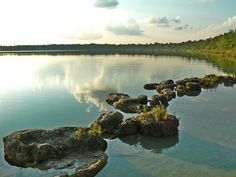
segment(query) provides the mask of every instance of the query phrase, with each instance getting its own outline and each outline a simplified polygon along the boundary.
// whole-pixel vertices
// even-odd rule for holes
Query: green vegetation
[[[143,113],[141,113],[138,117],[139,121],[144,122],[146,117],[150,117],[150,116],[155,119],[158,120],[166,120],[168,119],[168,115],[166,109],[164,105],[159,105],[161,106],[157,106],[150,110],[151,111],[145,111],[144,109]]]
[[[11,51],[16,52],[25,52],[29,51],[34,52],[56,52],[60,51],[75,52],[91,54],[112,54],[116,53],[125,54],[168,54],[168,55],[173,54],[184,54],[189,53],[191,54],[218,55],[226,57],[236,58],[236,30],[232,30],[227,33],[211,38],[205,40],[193,41],[188,41],[180,43],[169,43],[163,44],[159,43],[149,44],[122,44],[118,45],[112,44],[68,44],[36,45],[29,45],[7,46],[0,46],[0,51],[4,51],[9,52]]]
[[[96,123],[97,124],[93,124],[91,128],[90,126],[90,130],[88,132],[89,135],[92,136],[100,136],[102,133],[102,129],[100,125]]]
[[[75,134],[78,139],[86,135],[91,136],[100,136],[102,134],[102,130],[100,125],[99,124],[95,124],[91,127],[89,128],[91,129],[87,129],[79,127],[75,133]]]

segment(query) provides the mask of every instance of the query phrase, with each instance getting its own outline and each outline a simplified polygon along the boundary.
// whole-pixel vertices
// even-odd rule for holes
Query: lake
[[[200,77],[213,73],[226,76],[225,69],[204,59],[172,56],[125,55],[42,55],[0,55],[0,134],[1,138],[14,131],[31,128],[43,128],[50,129],[62,126],[86,126],[103,112],[115,110],[105,102],[106,96],[112,92],[122,92],[134,96],[145,94],[150,97],[157,92],[142,89],[144,84],[169,79],[175,80],[193,76]],[[168,111],[180,118],[179,136],[169,138],[155,138],[140,136],[132,136],[121,139],[108,140],[108,148],[106,152],[108,156],[108,162],[104,169],[96,176],[101,177],[173,177],[206,177],[236,177],[236,169],[236,87],[225,87],[221,85],[215,89],[203,90],[198,97],[178,97],[169,104]],[[4,160],[3,143],[1,139],[0,144],[0,177],[50,176],[54,171],[42,171],[30,168],[26,169],[11,166]],[[124,116],[129,117],[129,113]]]

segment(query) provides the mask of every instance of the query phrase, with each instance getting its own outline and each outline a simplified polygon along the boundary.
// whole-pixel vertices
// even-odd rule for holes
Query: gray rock
[[[186,90],[191,91],[201,91],[201,85],[197,82],[186,82]]]
[[[123,118],[123,115],[119,112],[107,112],[109,113],[104,113],[97,118],[96,120],[91,123],[89,127],[93,127],[93,126],[98,124],[99,126],[100,124],[103,134],[114,134],[114,133],[118,128],[122,122]]]
[[[60,159],[69,154],[74,153],[82,153],[88,151],[96,151],[98,150],[105,151],[107,147],[106,141],[100,136],[92,136],[88,134],[89,130],[88,128],[81,128],[85,132],[82,136],[78,138],[75,134],[78,128],[76,127],[64,127],[51,130],[32,129],[26,130],[18,131],[11,134],[3,138],[4,144],[4,153],[6,161],[11,164],[22,167],[34,167],[45,161],[55,159]]]
[[[117,134],[118,137],[122,137],[132,135],[138,134],[139,133],[139,129],[140,129],[138,120],[134,118],[129,118],[125,120],[125,122],[124,120],[120,126],[118,131]]]
[[[123,93],[111,93],[107,96],[106,101],[107,103],[111,105],[117,101],[121,100],[119,99],[123,99],[132,98],[128,95]]]
[[[150,84],[145,84],[144,87],[144,89],[149,90],[156,90],[159,85],[159,83],[148,83]]]

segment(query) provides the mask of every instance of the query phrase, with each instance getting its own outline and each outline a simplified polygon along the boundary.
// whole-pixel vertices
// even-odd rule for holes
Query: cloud
[[[186,24],[187,25],[176,27],[177,28],[173,28],[178,31],[179,30],[180,31],[181,30],[192,29],[192,27],[190,25]]]
[[[181,23],[182,21],[180,17],[181,16],[178,16],[176,17],[172,20],[174,23]]]
[[[172,19],[168,19],[167,17],[149,17],[147,20],[148,24],[155,25],[157,25],[159,27],[170,27],[174,22],[174,24],[181,23],[182,20],[181,20],[180,16],[178,16]]]
[[[233,17],[230,17],[220,24],[215,24],[209,25],[205,27],[199,29],[195,32],[194,37],[195,38],[204,38],[213,37],[220,34],[227,32],[232,29],[236,29],[236,16],[231,16]]]
[[[140,29],[139,25],[135,20],[131,19],[123,23],[115,23],[107,25],[106,29],[111,32],[118,35],[125,35],[138,36],[142,35],[143,31],[141,30]]]
[[[65,37],[70,39],[77,40],[95,40],[103,38],[103,34],[99,32],[92,28],[91,29],[87,29],[77,30],[72,32],[71,31],[69,35],[65,35]]]
[[[94,5],[95,7],[102,8],[116,8],[119,4],[120,3],[116,0],[95,0]]]

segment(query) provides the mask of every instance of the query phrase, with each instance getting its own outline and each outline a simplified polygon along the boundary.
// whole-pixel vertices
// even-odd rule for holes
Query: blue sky
[[[0,14],[1,27],[0,30],[0,45],[33,44],[72,43],[142,43],[165,42],[179,42],[189,40],[197,40],[215,36],[236,28],[236,0],[85,0],[20,0],[0,0],[1,9]]]

